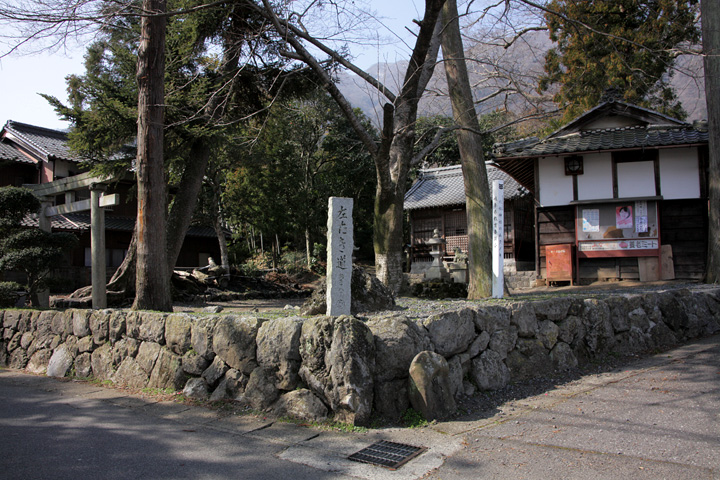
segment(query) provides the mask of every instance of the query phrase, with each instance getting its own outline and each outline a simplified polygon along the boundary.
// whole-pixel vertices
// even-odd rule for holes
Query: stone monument
[[[327,261],[327,307],[326,314],[332,316],[351,315],[351,294],[352,258],[354,245],[353,238],[353,225],[352,220],[353,198],[329,197]]]

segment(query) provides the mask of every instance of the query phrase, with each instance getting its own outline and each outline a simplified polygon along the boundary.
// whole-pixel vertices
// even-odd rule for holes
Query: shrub
[[[304,253],[296,251],[286,250],[281,254],[279,268],[289,275],[295,275],[303,272],[307,270],[307,260]]]

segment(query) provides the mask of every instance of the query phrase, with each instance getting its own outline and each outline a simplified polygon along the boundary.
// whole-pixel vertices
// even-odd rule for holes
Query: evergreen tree
[[[39,305],[37,293],[45,287],[44,280],[51,268],[66,261],[65,254],[77,245],[77,239],[73,234],[44,232],[37,228],[22,227],[22,220],[29,214],[38,212],[41,203],[30,190],[16,187],[0,187],[0,254],[0,272],[10,270],[24,272],[27,278],[28,295],[33,306]]]
[[[347,120],[329,95],[318,88],[302,98],[275,104],[250,146],[228,153],[237,159],[226,179],[223,203],[228,212],[231,225],[249,224],[270,238],[280,237],[282,243],[289,243],[299,250],[304,249],[309,258],[314,243],[324,243],[327,218],[327,197],[340,196],[355,198],[355,244],[369,253],[372,247],[372,216],[375,173],[374,163]],[[369,121],[358,110],[357,115],[361,118],[368,129],[372,129]],[[252,136],[252,128],[247,133]]]
[[[258,114],[273,96],[292,91],[307,75],[292,75],[292,81],[285,81],[293,72],[284,70],[284,64],[262,33],[263,23],[253,12],[230,2],[184,15],[168,17],[165,39],[166,63],[164,78],[164,149],[165,177],[172,190],[182,194],[170,197],[167,214],[155,219],[153,228],[166,228],[167,276],[172,271],[192,216],[208,163],[219,157],[217,150],[235,139],[242,119]],[[101,38],[87,49],[85,75],[68,78],[71,105],[63,105],[55,98],[48,98],[60,114],[73,122],[70,138],[72,147],[91,160],[95,169],[106,174],[129,171],[136,154],[131,147],[137,134],[138,98],[137,67],[140,19],[130,14],[104,26]],[[132,291],[133,256],[129,255],[111,281],[114,290]],[[198,5],[197,0],[172,0],[167,10],[189,9]]]
[[[551,0],[545,17],[551,38],[557,45],[545,55],[545,74],[539,81],[539,92],[554,92],[554,100],[564,111],[563,120],[567,122],[597,105],[604,90],[612,87],[621,92],[624,101],[654,109],[671,116],[682,119],[687,116],[669,83],[678,48],[684,44],[698,42],[700,37],[696,18],[699,0]]]

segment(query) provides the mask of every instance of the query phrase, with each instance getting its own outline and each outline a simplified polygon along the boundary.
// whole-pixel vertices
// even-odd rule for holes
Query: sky
[[[66,102],[67,98],[65,77],[74,73],[80,75],[84,72],[83,58],[84,46],[75,47],[49,54],[45,53],[24,56],[12,55],[0,59],[0,91],[2,95],[0,102],[0,125],[4,125],[7,120],[11,120],[54,129],[65,129],[69,127],[68,123],[61,120],[47,102],[39,93],[48,94]],[[404,26],[411,26],[413,18],[419,18],[424,8],[424,0],[370,0],[371,8],[377,12],[387,26],[407,38]],[[355,63],[362,68],[367,68],[379,61],[394,61],[397,56],[395,52],[400,48],[400,52],[408,50],[393,46],[385,46],[380,49],[367,47],[353,51],[356,56]]]

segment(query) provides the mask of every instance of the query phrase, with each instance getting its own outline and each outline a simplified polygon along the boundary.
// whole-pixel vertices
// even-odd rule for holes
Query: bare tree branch
[[[302,44],[277,16],[267,0],[263,0],[264,9],[257,12],[267,17],[274,25],[278,32],[296,51],[303,59],[323,81],[327,90],[335,100],[343,111],[362,142],[371,154],[376,154],[378,147],[374,140],[353,112],[353,108],[332,80],[327,72],[320,63]]]
[[[277,26],[308,42],[328,55],[335,61],[355,74],[374,87],[379,91],[393,104],[396,99],[395,94],[376,79],[349,61],[342,55],[329,47],[311,35],[305,30],[299,28],[287,21],[282,20],[274,14],[273,22],[277,21]],[[272,7],[264,0],[265,10],[255,7],[259,14],[266,15],[272,11]]]

